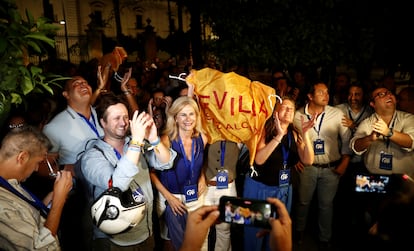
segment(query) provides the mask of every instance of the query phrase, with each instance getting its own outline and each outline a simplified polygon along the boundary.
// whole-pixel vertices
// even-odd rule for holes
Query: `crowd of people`
[[[209,135],[203,128],[200,106],[192,84],[168,76],[180,74],[176,68],[160,65],[150,68],[124,64],[115,74],[108,65],[96,65],[87,75],[80,65],[77,74],[70,75],[61,90],[56,89],[54,97],[34,96],[33,109],[27,111],[13,110],[2,131],[2,144],[0,150],[0,250],[161,250],[165,251],[194,250],[292,250],[295,245],[302,245],[311,217],[315,216],[318,247],[322,250],[333,250],[333,240],[337,234],[356,227],[364,235],[378,236],[369,243],[393,243],[396,238],[391,228],[398,228],[383,213],[391,210],[390,203],[398,204],[403,213],[413,205],[411,190],[405,187],[413,186],[414,137],[413,86],[397,90],[396,84],[386,80],[370,85],[352,80],[346,73],[339,73],[332,85],[319,79],[308,79],[305,71],[296,69],[291,77],[284,71],[274,70],[269,84],[281,98],[266,121],[256,149],[253,168],[240,176],[240,157],[243,152],[243,142],[224,140],[208,144]],[[130,191],[135,199],[146,206],[141,220],[119,233],[108,233],[92,220],[90,207],[110,187],[118,187],[122,192]],[[237,232],[230,224],[218,221],[218,202],[222,195],[266,200],[277,208],[277,219],[270,218],[270,231],[248,226]],[[359,195],[354,192],[357,174],[383,175],[405,177],[404,189],[392,192],[393,199],[384,200],[384,196]],[[79,203],[86,196],[86,205]],[[242,189],[235,187],[242,182]]]

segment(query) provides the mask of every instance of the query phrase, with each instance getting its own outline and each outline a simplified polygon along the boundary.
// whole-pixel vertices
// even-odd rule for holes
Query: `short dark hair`
[[[115,105],[119,103],[124,104],[127,108],[128,110],[128,104],[125,100],[125,99],[111,92],[107,92],[109,93],[101,94],[101,95],[97,101],[97,104],[95,108],[97,115],[98,120],[99,122],[101,118],[105,120],[106,114],[107,116],[106,112],[109,106]]]

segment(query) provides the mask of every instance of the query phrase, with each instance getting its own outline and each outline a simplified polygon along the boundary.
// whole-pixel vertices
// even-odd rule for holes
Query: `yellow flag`
[[[240,143],[245,143],[250,152],[250,164],[253,164],[257,143],[263,130],[265,122],[272,114],[273,108],[276,101],[275,89],[257,81],[252,81],[245,77],[237,74],[233,72],[225,73],[209,68],[205,68],[200,70],[192,70],[190,75],[185,79],[195,87],[194,91],[198,98],[204,128],[209,136],[209,143],[213,143],[219,140],[228,140]]]

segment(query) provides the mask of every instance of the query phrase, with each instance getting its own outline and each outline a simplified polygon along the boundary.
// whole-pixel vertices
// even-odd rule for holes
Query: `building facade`
[[[127,37],[136,38],[150,30],[154,36],[164,39],[179,29],[186,33],[190,28],[190,13],[184,8],[180,8],[175,1],[165,0],[47,0],[16,0],[16,3],[22,15],[25,16],[25,10],[28,9],[34,18],[45,16],[52,20],[56,25],[61,27],[55,39],[56,43],[56,58],[63,59],[78,64],[82,61],[86,61],[103,56],[102,41],[102,35],[107,39],[117,40],[117,33]],[[138,56],[139,47],[137,51],[130,53],[128,60],[135,60]],[[116,13],[119,13],[118,18]],[[148,60],[154,60],[150,58]]]

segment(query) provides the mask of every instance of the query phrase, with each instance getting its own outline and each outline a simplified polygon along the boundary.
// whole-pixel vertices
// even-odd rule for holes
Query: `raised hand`
[[[135,111],[131,120],[130,121],[130,129],[132,137],[132,139],[142,143],[144,139],[148,132],[147,129],[149,127],[153,124],[153,120],[151,118],[147,113],[143,112],[139,114],[139,112]]]
[[[341,121],[343,126],[347,127],[351,129],[354,129],[355,127],[353,120],[348,118],[349,117],[344,116]]]
[[[103,90],[106,89],[107,83],[109,78],[109,74],[111,65],[109,62],[108,64],[106,64],[102,73],[102,66],[100,65],[99,64],[97,74],[98,84],[98,88],[99,90]]]
[[[121,90],[124,92],[126,92],[130,90],[130,88],[128,84],[129,79],[130,80],[132,73],[132,68],[129,68],[127,72],[124,75],[121,82]]]
[[[301,116],[301,120],[302,132],[303,135],[310,129],[314,127],[316,118],[317,118],[318,114],[315,114],[311,119],[305,122],[304,120],[304,116]]]
[[[380,118],[378,118],[377,122],[374,123],[372,128],[374,132],[378,133],[380,135],[386,136],[390,130],[388,126],[384,120]]]
[[[276,135],[281,135],[282,138],[284,134],[285,133],[281,126],[279,118],[279,114],[280,113],[276,112],[274,118],[274,124],[276,131]]]

